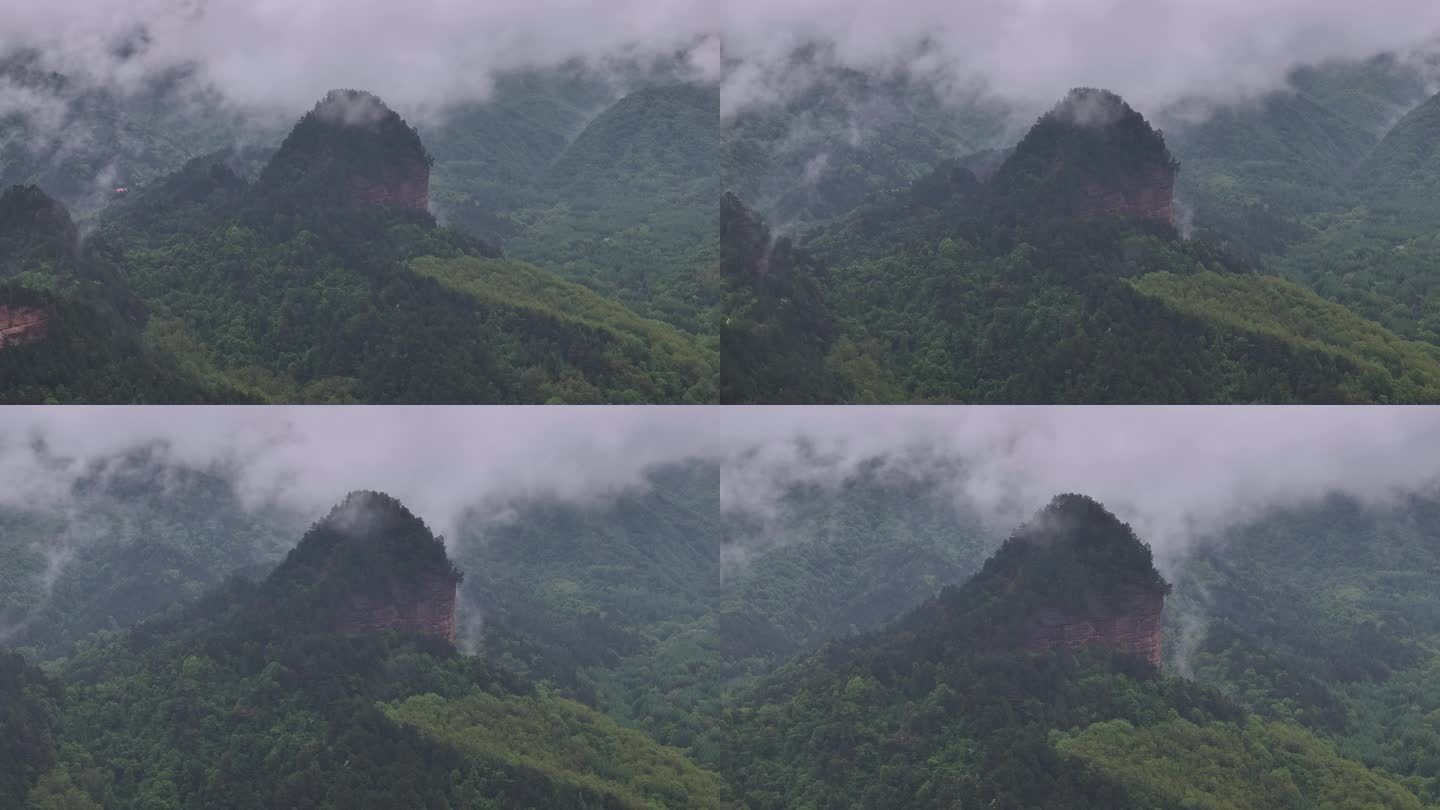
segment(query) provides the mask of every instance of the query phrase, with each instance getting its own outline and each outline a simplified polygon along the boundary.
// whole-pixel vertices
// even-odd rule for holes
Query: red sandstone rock
[[[1156,219],[1174,225],[1173,202],[1175,178],[1174,171],[1167,169],[1156,169],[1145,183],[1136,185],[1107,187],[1097,183],[1090,183],[1085,189],[1084,215],[1090,217],[1123,215]]]
[[[1161,621],[1164,599],[1164,593],[1137,590],[1119,596],[1118,610],[1095,611],[1095,615],[1068,615],[1056,609],[1042,609],[1032,620],[1025,642],[1026,650],[1039,651],[1063,644],[1073,650],[1093,642],[1144,658],[1159,669],[1161,665]]]
[[[403,208],[421,211],[428,211],[429,181],[429,168],[423,161],[409,160],[399,164],[385,167],[379,181],[363,177],[352,177],[349,182],[348,196],[351,204],[357,207],[382,207]]]
[[[4,305],[0,305],[0,350],[12,347],[36,342],[46,337],[50,315],[46,310],[40,308]]]
[[[377,599],[367,594],[353,594],[350,598],[346,613],[340,621],[339,631],[344,633],[396,630],[412,631],[442,638],[453,643],[457,634],[454,616],[457,582],[448,576],[429,577],[419,588],[390,594],[384,599]]]

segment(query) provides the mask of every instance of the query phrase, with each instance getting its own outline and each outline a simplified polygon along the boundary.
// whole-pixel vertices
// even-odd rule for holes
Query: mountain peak
[[[1116,94],[1096,88],[1076,88],[1037,121],[996,174],[1004,194],[1012,197],[1022,210],[1038,210],[1085,219],[1106,216],[1129,216],[1156,219],[1173,224],[1173,195],[1178,164],[1171,155],[1160,132]]]
[[[1107,127],[1115,124],[1125,117],[1138,115],[1120,96],[1107,90],[1086,87],[1072,89],[1049,113],[1055,120],[1066,125],[1086,127]]]
[[[377,127],[383,122],[400,119],[399,115],[391,110],[379,97],[366,91],[349,89],[335,89],[328,92],[313,108],[312,114],[324,122],[346,126]]]
[[[1353,173],[1352,183],[1372,208],[1388,213],[1394,212],[1423,223],[1432,222],[1440,208],[1437,198],[1440,193],[1440,138],[1436,133],[1440,123],[1440,94],[1436,94],[1410,111],[1396,123]]]
[[[443,541],[397,499],[378,491],[353,491],[310,529],[266,583],[277,618],[284,623],[298,621],[313,630],[348,632],[395,630],[410,631],[455,640],[454,595],[462,576],[448,558]]]
[[[961,586],[946,588],[940,595],[901,621],[904,627],[936,642],[932,647],[949,655],[973,655],[982,650],[1025,650],[1036,652],[1062,646],[1075,650],[1091,643],[1139,657],[1158,669],[1161,663],[1161,614],[1170,586],[1154,568],[1150,547],[1139,540],[1131,528],[1096,501],[1083,495],[1063,494],[1018,528],[972,579]]]
[[[428,211],[430,169],[432,162],[416,131],[378,97],[368,92],[344,89],[331,91],[301,118],[262,173],[261,186],[269,191],[289,193],[316,203],[344,207],[381,207]]]
[[[1149,545],[1141,542],[1132,529],[1097,501],[1085,495],[1068,493],[1057,496],[1030,520],[1018,527],[986,566],[987,571],[1010,578],[1021,576],[1033,578],[1042,570],[1063,568],[1093,578],[1099,578],[1120,587],[1135,587],[1167,594],[1169,587],[1153,566],[1153,556]],[[1034,581],[1037,591],[1047,590],[1043,577]]]

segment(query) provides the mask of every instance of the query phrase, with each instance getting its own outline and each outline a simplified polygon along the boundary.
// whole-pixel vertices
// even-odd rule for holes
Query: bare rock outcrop
[[[379,177],[352,175],[348,181],[348,200],[353,207],[384,207],[410,209],[424,212],[428,210],[430,171],[429,166],[422,160],[409,159],[381,167]]]
[[[36,342],[46,338],[50,317],[49,312],[41,308],[0,304],[0,350]]]
[[[1118,183],[1110,185],[1093,182],[1086,185],[1083,217],[1090,218],[1104,216],[1128,216],[1154,219],[1174,225],[1173,205],[1175,182],[1175,172],[1168,168],[1155,168],[1142,183]]]
[[[1099,610],[1090,615],[1073,613],[1053,608],[1042,608],[1035,614],[1024,642],[1025,648],[1031,651],[1040,651],[1062,645],[1074,650],[1088,644],[1096,643],[1142,658],[1157,668],[1161,667],[1162,618],[1164,598],[1163,592],[1127,589],[1125,593],[1111,596],[1122,609],[1117,612]]]
[[[340,621],[337,630],[344,633],[398,631],[414,632],[442,638],[453,643],[456,637],[455,609],[457,581],[447,576],[432,576],[405,589],[396,589],[383,598],[361,592],[351,594],[348,604],[348,612]]]

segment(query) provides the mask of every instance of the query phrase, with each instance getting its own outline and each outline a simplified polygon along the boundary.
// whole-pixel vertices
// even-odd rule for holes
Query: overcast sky
[[[869,0],[729,0],[725,3],[724,48],[726,59],[743,63],[728,73],[723,93],[726,112],[781,94],[805,78],[775,68],[778,58],[802,41],[832,42],[836,64],[864,68],[904,66],[964,87],[979,81],[997,95],[1029,104],[1050,104],[1072,87],[1089,85],[1110,88],[1143,107],[1156,107],[1192,95],[1231,101],[1280,87],[1292,67],[1335,59],[1361,59],[1386,51],[1409,51],[1440,34],[1440,4],[1429,0],[1065,0],[909,0],[886,3]]]
[[[182,65],[197,65],[200,80],[246,106],[280,106],[298,115],[329,89],[343,87],[369,89],[400,109],[485,97],[494,72],[581,59],[596,62],[625,57],[651,58],[689,48],[716,30],[714,5],[693,0],[288,0],[7,0],[0,32],[0,54],[22,48],[38,50],[50,68],[124,87],[158,71]],[[697,49],[697,71],[718,75],[718,45]],[[117,57],[117,46],[144,30],[149,40],[127,59]]]
[[[981,79],[1000,95],[1050,102],[1074,85],[1101,84],[1147,105],[1189,94],[1230,97],[1277,87],[1294,65],[1407,50],[1440,33],[1440,4],[1429,0],[1052,0],[734,0],[406,0],[9,0],[0,32],[0,52],[33,47],[56,69],[124,84],[175,65],[196,64],[201,78],[242,104],[279,104],[298,112],[332,87],[364,87],[407,107],[483,96],[494,71],[581,59],[592,61],[669,53],[712,36],[696,61],[701,72],[718,74],[717,33],[727,58],[747,63],[726,81],[727,108],[765,96],[796,77],[776,68],[775,58],[803,42],[830,42],[840,63],[860,67],[907,65],[965,84]],[[116,58],[117,45],[144,30],[149,42],[127,61]]]
[[[37,503],[62,497],[86,460],[163,440],[167,457],[186,465],[233,464],[239,468],[242,494],[258,505],[273,499],[320,515],[352,489],[389,491],[442,532],[468,506],[541,496],[582,499],[603,498],[640,484],[651,465],[703,454],[708,441],[690,408],[442,407],[143,407],[119,408],[5,408],[0,413],[0,502]],[[47,453],[76,461],[63,468],[43,464],[32,448],[34,437],[43,437]]]
[[[1266,508],[1296,504],[1337,492],[1379,502],[1419,491],[1432,491],[1440,480],[1440,409],[1380,407],[1105,407],[937,407],[749,409],[738,417],[766,436],[752,457],[728,463],[721,492],[724,508],[764,512],[784,482],[800,480],[833,485],[847,478],[863,460],[884,455],[893,474],[938,478],[958,503],[980,508],[997,527],[1009,528],[1062,492],[1082,492],[1102,501],[1163,552],[1215,535]],[[778,438],[799,433],[812,438],[805,448]]]
[[[820,407],[466,408],[351,407],[147,408],[8,408],[0,412],[0,502],[33,505],[60,498],[80,465],[44,465],[30,445],[43,435],[51,453],[81,461],[164,439],[173,458],[189,464],[238,463],[242,490],[258,505],[273,499],[320,514],[353,488],[387,490],[447,534],[466,507],[542,495],[595,502],[643,484],[645,471],[657,464],[700,457],[724,463],[720,498],[727,509],[764,512],[787,484],[803,481],[836,486],[866,460],[883,456],[894,475],[937,476],[958,502],[979,505],[1001,525],[1024,518],[1058,492],[1081,491],[1106,503],[1158,547],[1179,546],[1262,509],[1341,492],[1375,500],[1432,488],[1440,478],[1440,409],[1275,407],[1157,408]]]

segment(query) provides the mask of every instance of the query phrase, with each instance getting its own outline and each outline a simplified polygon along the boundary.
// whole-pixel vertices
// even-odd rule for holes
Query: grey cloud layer
[[[471,506],[499,509],[516,500],[543,495],[593,503],[643,485],[647,470],[664,463],[703,458],[722,463],[721,504],[729,511],[761,513],[775,508],[777,494],[796,482],[835,486],[878,457],[888,474],[938,481],[958,502],[982,508],[1003,528],[1064,490],[1090,493],[1133,522],[1158,547],[1178,547],[1274,506],[1289,505],[1337,492],[1375,501],[1432,489],[1440,479],[1440,410],[1390,408],[952,408],[738,408],[685,406],[632,408],[131,408],[7,409],[0,424],[0,503],[62,503],[77,466],[46,466],[30,448],[30,439],[43,435],[51,454],[83,461],[156,441],[167,441],[171,459],[189,464],[229,463],[252,503],[274,502],[318,513],[354,488],[388,490],[445,532]]]
[[[272,502],[320,513],[353,489],[378,489],[395,495],[442,530],[448,530],[465,510],[535,497],[555,497],[579,501],[601,499],[643,484],[646,473],[653,465],[719,453],[719,439],[701,431],[705,419],[692,408],[437,407],[251,408],[149,406],[128,408],[9,408],[0,417],[0,504],[60,502],[85,461],[163,442],[165,457],[177,463],[203,467],[220,463],[234,470],[243,496],[256,505]],[[43,438],[47,454],[74,460],[66,466],[45,465],[33,448],[35,438]]]
[[[0,54],[20,49],[37,50],[48,68],[122,88],[176,67],[195,66],[198,83],[218,90],[230,101],[245,106],[302,109],[333,87],[365,88],[404,107],[432,106],[485,97],[495,72],[553,65],[572,60],[644,59],[692,46],[714,32],[714,12],[697,0],[412,0],[304,0],[21,0],[8,4],[0,37]],[[702,73],[718,71],[718,47],[696,48],[695,69]],[[140,43],[123,57],[123,43]]]
[[[943,84],[964,88],[982,86],[997,95],[1027,105],[1049,104],[1073,86],[1090,85],[1109,88],[1142,105],[1153,108],[1190,96],[1232,100],[1280,88],[1292,67],[1338,59],[1362,59],[1384,52],[1408,52],[1440,34],[1440,6],[1428,0],[1379,0],[1361,5],[1350,0],[971,0],[906,0],[897,4],[864,0],[734,0],[726,3],[723,33],[728,68],[724,105],[727,112],[783,96],[806,78],[777,67],[798,43],[830,42],[832,64],[865,69],[899,69],[936,78]]]
[[[1001,96],[1048,103],[1075,84],[1103,85],[1149,105],[1193,94],[1226,98],[1277,88],[1294,65],[1411,49],[1440,33],[1440,6],[1428,0],[1265,0],[906,0],[892,4],[863,0],[550,0],[305,0],[21,0],[7,4],[0,50],[37,49],[50,67],[123,85],[175,66],[196,64],[199,78],[242,105],[281,105],[293,113],[332,87],[363,87],[406,106],[421,106],[484,96],[493,72],[580,59],[592,62],[669,53],[709,37],[710,47],[697,49],[696,71],[714,76],[719,70],[718,36],[732,65],[726,83],[726,108],[770,97],[803,78],[779,67],[779,59],[804,42],[829,42],[836,63],[858,67],[904,67],[966,87],[980,81]],[[140,42],[139,31],[147,35],[127,60],[117,57],[120,42]]]
[[[887,474],[938,482],[959,504],[978,509],[1003,532],[1060,492],[1079,492],[1096,497],[1131,523],[1162,552],[1178,551],[1273,507],[1295,505],[1336,492],[1379,503],[1406,494],[1433,491],[1440,482],[1440,412],[1434,409],[1370,408],[1134,408],[1110,406],[1046,408],[1003,407],[750,409],[740,417],[766,436],[755,451],[726,463],[721,496],[725,510],[761,513],[774,509],[776,495],[792,481],[835,486],[852,476],[863,462],[884,456]],[[808,438],[803,445],[781,439],[799,434]]]

